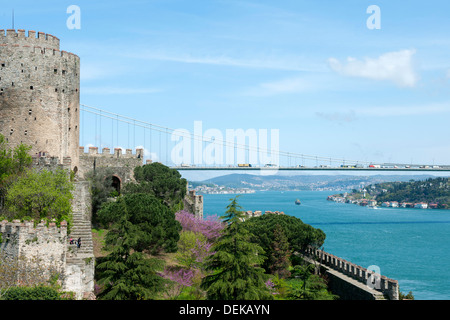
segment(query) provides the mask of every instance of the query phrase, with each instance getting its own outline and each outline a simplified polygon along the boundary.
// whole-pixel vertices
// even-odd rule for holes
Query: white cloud
[[[414,69],[412,56],[415,54],[415,50],[403,50],[401,51],[385,53],[377,58],[364,58],[364,60],[360,60],[350,57],[347,60],[346,65],[334,58],[330,58],[328,62],[331,69],[340,74],[345,76],[358,77],[377,80],[384,80],[391,81],[402,87],[414,87],[419,79]]]
[[[207,52],[187,53],[182,51],[182,53],[168,49],[169,50],[153,49],[139,50],[139,53],[133,52],[122,52],[121,54],[128,58],[174,62],[192,64],[213,65],[246,68],[279,70],[298,71],[307,71],[324,72],[326,69],[323,64],[313,63],[302,57],[296,56],[282,56],[264,55],[245,57],[241,52],[237,58],[230,55],[218,54]]]

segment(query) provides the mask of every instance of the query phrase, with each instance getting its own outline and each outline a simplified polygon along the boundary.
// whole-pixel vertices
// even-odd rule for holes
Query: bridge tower
[[[80,108],[80,60],[77,55],[64,51],[60,51],[60,41],[57,37],[40,32],[29,31],[27,36],[24,30],[7,29],[5,35],[5,30],[0,30],[0,132],[7,140],[12,147],[22,143],[32,146],[31,155],[37,155],[44,152],[49,156],[58,157],[62,164],[65,157],[70,157],[72,161],[71,169],[75,169],[78,165],[79,157],[79,146]]]

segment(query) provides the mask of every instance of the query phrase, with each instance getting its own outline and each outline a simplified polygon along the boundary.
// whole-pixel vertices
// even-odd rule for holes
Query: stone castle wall
[[[79,147],[79,162],[80,164],[78,173],[79,179],[84,179],[89,171],[106,171],[106,169],[111,172],[113,176],[117,177],[122,185],[129,182],[134,181],[134,169],[139,166],[143,166],[143,157],[144,159],[143,149],[136,149],[134,155],[131,149],[127,149],[124,155],[121,148],[115,148],[113,153],[111,153],[110,148],[104,148],[100,154],[97,147],[89,147],[88,152],[84,152],[84,147]]]
[[[203,196],[201,195],[196,195],[195,191],[193,190],[188,190],[186,195],[183,201],[185,210],[195,215],[198,219],[203,219]]]
[[[60,51],[59,44],[59,39],[51,35],[40,32],[29,31],[27,36],[24,30],[9,30],[0,30],[0,133],[5,137],[12,147],[21,143],[32,146],[31,154],[38,154],[45,151],[49,156],[57,157],[61,160],[69,156],[72,160],[72,168],[78,166],[80,78],[80,60],[78,56],[65,51]]]
[[[35,228],[33,222],[21,222],[17,219],[12,222],[4,221],[0,222],[0,232],[2,235],[2,241],[0,244],[0,251],[11,257],[25,257],[31,260],[40,259],[44,265],[50,266],[60,273],[64,273],[67,249],[67,224],[63,221],[58,229],[55,223],[49,223],[48,227],[42,220]]]
[[[382,275],[375,275],[374,272],[319,249],[314,249],[310,247],[305,253],[305,254],[316,258],[319,263],[339,273],[327,273],[332,280],[331,287],[339,291],[338,295],[340,295],[341,299],[346,299],[345,297],[356,300],[358,296],[362,300],[368,300],[375,297],[369,291],[377,291],[390,300],[399,300],[399,286],[397,280],[390,279]],[[372,290],[368,290],[367,283],[373,279]],[[352,281],[345,280],[347,278],[351,280],[355,280],[356,284]]]

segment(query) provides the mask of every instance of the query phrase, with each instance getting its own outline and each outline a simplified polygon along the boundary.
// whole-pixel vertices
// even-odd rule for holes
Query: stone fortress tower
[[[29,31],[27,36],[24,30],[17,30],[7,29],[5,35],[5,30],[0,30],[0,132],[7,140],[12,147],[22,143],[32,146],[31,155],[45,155],[58,158],[61,164],[65,158],[71,157],[71,170],[78,171],[79,134],[80,70],[80,60],[77,55],[64,51],[60,51],[60,41],[57,37],[40,32]]]
[[[143,149],[137,149],[135,155],[130,148],[123,155],[121,149],[116,148],[112,154],[109,148],[104,148],[100,154],[97,147],[90,147],[87,153],[79,145],[80,117],[80,59],[77,55],[64,51],[60,51],[60,41],[57,37],[40,32],[19,30],[0,30],[0,133],[6,138],[9,145],[13,147],[23,143],[32,147],[33,167],[37,170],[52,170],[59,168],[74,172],[75,189],[73,193],[72,209],[73,223],[71,231],[67,235],[67,224],[58,228],[52,222],[48,228],[41,224],[34,228],[29,223],[16,220],[12,222],[0,221],[0,232],[5,238],[15,240],[0,243],[0,249],[13,255],[21,255],[29,258],[37,255],[48,263],[56,265],[63,276],[63,290],[75,292],[77,300],[92,295],[94,290],[94,258],[92,234],[92,216],[90,182],[85,180],[86,173],[93,171],[110,175],[114,187],[120,192],[121,185],[134,180],[134,168],[143,165]],[[185,206],[190,212],[201,217],[203,213],[203,198],[192,191],[186,195]],[[83,238],[81,248],[68,244],[68,238],[78,239]],[[31,242],[30,235],[34,235]]]

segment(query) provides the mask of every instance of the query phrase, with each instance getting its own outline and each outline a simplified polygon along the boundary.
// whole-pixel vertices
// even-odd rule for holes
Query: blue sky
[[[11,9],[15,10],[15,28],[49,33],[61,38],[61,49],[75,53],[81,57],[81,103],[170,128],[183,128],[193,132],[194,121],[202,121],[204,129],[278,129],[280,136],[280,149],[289,152],[365,161],[450,164],[449,127],[450,111],[450,1],[384,1],[376,0],[332,1],[172,0],[136,1],[18,1],[3,2],[0,11],[0,24],[3,29],[11,28]],[[67,7],[73,4],[79,6],[81,13],[81,29],[67,29]],[[377,5],[381,10],[381,29],[367,29],[366,22],[371,15],[365,12],[370,5]],[[83,127],[82,145],[95,144],[93,125]],[[131,147],[129,138],[113,142],[103,132],[101,145]]]

